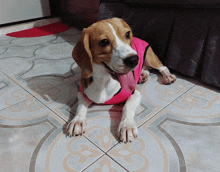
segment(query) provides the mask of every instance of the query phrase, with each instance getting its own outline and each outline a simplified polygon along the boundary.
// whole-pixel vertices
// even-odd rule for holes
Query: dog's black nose
[[[138,63],[139,59],[140,58],[136,55],[131,55],[133,56],[128,57],[125,59],[124,60],[124,64],[129,67],[132,68],[136,67]]]

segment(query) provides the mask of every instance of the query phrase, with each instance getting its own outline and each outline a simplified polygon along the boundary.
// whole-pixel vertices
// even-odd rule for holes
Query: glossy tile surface
[[[45,172],[80,171],[93,172],[120,171],[175,172],[220,172],[220,150],[219,146],[220,140],[220,90],[203,84],[193,79],[177,75],[177,81],[171,85],[161,85],[162,77],[157,73],[151,73],[147,82],[137,86],[142,94],[141,103],[136,111],[135,121],[138,126],[139,136],[131,143],[123,144],[118,142],[116,135],[117,128],[121,119],[123,105],[93,105],[89,108],[87,116],[87,129],[84,135],[70,138],[65,136],[65,127],[68,121],[74,117],[77,105],[77,100],[76,96],[79,88],[80,72],[71,55],[72,50],[81,34],[79,30],[72,28],[67,31],[49,36],[33,38],[14,38],[0,35],[0,166],[1,172],[23,172],[30,171]]]

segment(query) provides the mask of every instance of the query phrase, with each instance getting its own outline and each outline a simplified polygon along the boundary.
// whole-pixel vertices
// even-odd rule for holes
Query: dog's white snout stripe
[[[114,28],[113,27],[109,22],[108,24],[110,27],[114,36],[115,36],[116,44],[116,46],[114,50],[113,51],[113,55],[123,59],[127,57],[132,55],[136,55],[137,54],[135,50],[132,49],[132,47],[121,40],[117,35]]]

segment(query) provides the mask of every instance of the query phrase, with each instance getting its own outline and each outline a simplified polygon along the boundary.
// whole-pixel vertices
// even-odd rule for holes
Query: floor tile
[[[110,148],[117,143],[117,141],[114,136],[116,130],[118,126],[119,122],[121,118],[121,113],[122,105],[115,106],[109,105],[93,105],[88,109],[87,118],[87,129],[85,134],[90,140],[104,151],[106,151]],[[76,111],[77,104],[77,100],[76,96],[78,92],[78,88],[76,83],[68,82],[62,84],[47,91],[40,95],[35,97],[66,121],[71,121],[69,120],[73,118]]]
[[[56,133],[61,133],[64,122],[54,114],[50,112],[50,111],[34,98],[30,98],[0,111],[0,145],[0,165],[1,171],[7,172],[12,171],[29,171],[34,166],[36,162],[36,158],[43,145],[50,137]]]
[[[111,159],[109,157],[105,156],[102,157],[102,158],[97,161],[88,168],[85,170],[83,171],[86,172],[108,172],[106,171],[113,172],[125,172],[126,170],[124,169]]]
[[[85,136],[95,144],[101,149],[106,152],[107,151],[118,142],[116,137],[115,137],[118,126],[121,118],[122,112],[123,104],[119,105],[95,105],[91,106],[88,110],[87,117],[87,128]],[[63,119],[67,121],[73,118],[76,110],[77,105],[77,101],[76,96],[78,91],[79,77],[76,77],[69,81],[42,93],[36,97],[44,104],[56,113]],[[146,97],[142,95],[142,99],[141,103],[137,109],[136,112],[135,120],[138,126],[143,123],[152,116],[164,106],[169,104],[173,100],[182,94],[182,91],[177,91],[170,86],[165,86],[164,94],[166,94],[167,89],[172,89],[176,94],[173,99],[166,101],[162,100],[161,102],[163,102],[162,106],[155,105],[146,99]],[[146,85],[142,85],[142,90],[149,85],[151,85],[154,87],[162,87],[161,90],[163,90],[163,86],[159,85],[161,84],[154,80],[157,79],[157,75],[156,77],[149,81]],[[186,86],[188,81],[181,80],[178,86],[180,86],[183,82]],[[165,98],[170,96],[164,95]],[[148,96],[152,96],[150,92]],[[147,88],[151,89],[152,87]]]
[[[220,104],[220,89],[212,86],[210,86],[206,84],[198,83],[200,84],[198,84],[186,93],[193,95],[202,99],[204,99],[214,103]]]
[[[27,71],[32,68],[32,63],[31,63],[27,61],[26,62],[26,58],[20,57],[9,57],[1,59],[0,60],[0,71],[4,72],[6,74],[11,77],[13,77],[19,74],[21,74],[26,71]]]
[[[71,43],[72,45],[76,44],[76,43],[81,35],[82,33],[83,32],[74,28],[70,28],[70,29],[64,32],[63,32],[56,34],[57,38],[56,40],[52,41],[52,43],[56,43],[67,42]]]
[[[118,162],[128,170],[131,171],[194,171],[198,172],[201,171],[219,171],[220,151],[218,144],[219,143],[220,115],[219,111],[220,107],[219,104],[213,103],[188,94],[184,94],[155,116],[148,121],[138,129],[139,133],[137,139],[133,142],[129,144],[118,144],[114,147],[108,153],[114,160]]]
[[[14,82],[8,77],[1,72],[0,73],[0,110],[5,108],[22,101],[31,97],[31,95],[19,86],[19,85]]]
[[[0,48],[2,47],[6,47],[11,44],[10,43],[10,42],[15,39],[16,39],[16,38],[5,36],[7,35],[0,35],[0,41],[1,39],[0,44]]]
[[[63,132],[64,121],[52,112],[36,99],[31,98],[0,111],[0,137],[1,143],[0,152],[2,160],[0,164],[1,171],[22,171],[66,171],[71,170],[80,171],[97,159],[103,154],[99,149],[83,137],[70,138],[65,136]]]
[[[8,75],[16,82],[31,93],[35,95],[43,92],[63,83],[64,82],[68,81],[75,74],[76,74],[72,68],[73,67],[75,62],[71,58],[62,60],[47,60],[41,59],[33,61],[26,61],[25,59],[21,58],[9,58],[1,60],[0,61],[1,63],[2,61],[2,66],[0,63],[0,70],[1,70]]]
[[[40,45],[43,46],[41,45],[48,43],[46,42],[51,42],[57,38],[55,35],[50,35],[48,36],[37,37],[27,38],[14,38],[11,42],[10,41],[11,45],[16,46],[24,46],[24,47],[36,45]]]
[[[40,58],[50,60],[48,59],[52,60],[55,59],[55,60],[68,58],[72,58],[73,61],[72,55],[72,51],[74,46],[67,42],[57,42],[59,43],[50,44],[41,48],[40,48],[35,51],[35,55],[39,57]]]
[[[25,46],[27,47],[21,46],[16,46],[10,45],[12,46],[7,47],[7,49],[4,53],[0,54],[0,59],[6,58],[9,57],[22,57],[27,59],[32,57],[34,56],[34,52],[43,45],[39,45]]]
[[[60,171],[58,172],[67,171],[81,171],[87,167],[101,156],[104,154],[95,146],[82,136],[70,138],[65,136],[63,133],[59,133],[59,134],[52,138],[52,140],[47,140],[51,142],[48,142],[46,146],[45,144],[45,149],[47,149],[47,152],[44,151],[40,152],[38,157],[36,161],[36,171]]]
[[[79,75],[74,75],[74,77],[69,79],[71,80],[70,81],[63,83],[58,86],[54,87],[53,88],[41,93],[38,93],[36,96],[37,99],[41,101],[44,105],[48,107],[55,112],[62,118],[66,121],[68,121],[73,118],[74,113],[75,115],[75,110],[77,103],[77,98],[76,98],[78,91],[77,83],[80,80]]]
[[[160,140],[156,137],[154,133],[153,133],[147,129],[141,128],[139,128],[139,134],[137,138],[131,143],[124,144],[122,143],[118,144],[112,149],[108,152],[108,155],[112,157],[113,159],[119,163],[129,171],[145,171],[152,172],[159,171],[157,172],[164,171],[168,171],[167,160],[167,154],[164,149],[164,146],[162,145]]]
[[[116,144],[118,143],[118,142],[116,134],[119,123],[121,119],[121,113],[117,111],[117,107],[113,107],[108,110],[103,110],[99,108],[93,111],[89,111],[87,115],[87,129],[85,135],[88,138],[101,149],[106,152]]]
[[[66,34],[56,34],[60,36],[52,36],[40,37],[31,39],[29,38],[15,38],[11,40],[9,46],[0,47],[0,70],[9,76],[32,94],[40,93],[49,89],[53,87],[61,84],[70,78],[74,73],[72,67],[76,65],[72,57],[71,53],[74,46],[73,43],[76,42],[79,36],[79,31],[71,30],[76,32],[75,35],[77,36],[72,35],[72,42],[68,42],[62,41],[53,42],[53,40],[58,40],[61,36],[65,36],[70,35],[70,32],[66,32]]]
[[[169,166],[170,171],[193,171],[197,172],[202,171],[211,171],[215,172],[219,171],[220,150],[218,145],[219,141],[219,131],[220,127],[219,124],[220,116],[214,118],[210,117],[211,118],[207,117],[206,120],[203,118],[197,118],[197,120],[192,117],[182,117],[170,112],[162,111],[159,116],[150,122],[147,123],[141,127],[149,130],[154,133],[163,146],[167,155],[167,166]],[[201,114],[203,113],[201,109]]]
[[[141,91],[142,99],[139,108],[139,110],[142,105],[142,109],[145,108],[145,111],[141,111],[140,115],[135,116],[136,121],[139,125],[150,118],[153,115],[158,112],[169,104],[176,99],[185,92],[191,88],[195,85],[196,81],[190,80],[188,81],[182,77],[177,75],[177,79],[176,82],[170,85],[163,85],[161,82],[163,77],[159,74],[151,74],[147,82],[138,86]]]
[[[220,105],[188,94],[184,94],[174,102],[156,116],[142,126],[141,128],[147,129],[154,133],[158,138],[161,142],[164,147],[167,154],[167,164],[172,171],[193,171],[197,172],[202,171],[219,171],[219,167],[218,163],[220,160],[220,150],[218,145],[220,136],[219,132],[220,126],[220,112],[219,114]]]
[[[43,105],[43,104],[33,97],[29,98],[11,106],[0,111],[0,118],[2,122],[6,125],[12,125],[21,124],[25,123],[25,124],[31,120],[34,120],[43,117],[48,113],[51,111]]]
[[[200,117],[201,118],[203,119],[214,117],[219,114],[220,104],[213,103],[209,101],[205,100],[189,94],[184,94],[175,101],[169,106],[165,109],[168,111],[176,114],[179,116],[190,117],[195,118],[195,121],[198,121]]]

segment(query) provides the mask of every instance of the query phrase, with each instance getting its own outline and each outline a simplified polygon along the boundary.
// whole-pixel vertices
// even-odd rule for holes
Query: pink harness
[[[142,68],[144,60],[145,51],[149,44],[146,42],[138,38],[134,37],[133,38],[133,42],[132,40],[133,46],[132,48],[136,51],[139,58],[139,62],[134,71],[134,73],[136,84],[138,83],[139,78]],[[121,89],[121,91],[117,94],[114,96],[109,100],[102,104],[114,104],[123,103],[127,101],[127,100],[131,95],[133,91],[128,92],[123,89]],[[84,93],[84,89],[80,84],[80,91],[84,96],[84,97],[88,99],[88,98]]]

